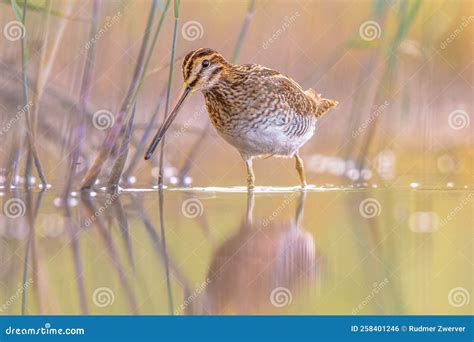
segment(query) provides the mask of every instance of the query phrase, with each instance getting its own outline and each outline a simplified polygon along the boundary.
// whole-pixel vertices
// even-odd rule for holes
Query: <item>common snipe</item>
[[[188,95],[198,90],[203,93],[210,118],[215,128],[224,139],[238,150],[246,164],[248,176],[248,189],[254,188],[254,178],[252,158],[274,156],[295,157],[297,169],[303,188],[306,184],[303,163],[298,150],[314,135],[316,120],[329,110],[337,105],[337,101],[322,98],[311,89],[305,91],[292,79],[276,71],[254,64],[238,65],[229,63],[216,51],[206,48],[200,48],[187,54],[183,61],[182,70],[184,82],[184,88],[175,107],[157,133],[152,142],[145,156],[146,161],[151,157],[156,147],[177,115],[180,108]]]

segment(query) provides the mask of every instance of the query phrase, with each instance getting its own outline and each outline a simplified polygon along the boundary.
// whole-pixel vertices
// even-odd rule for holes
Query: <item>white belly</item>
[[[296,137],[288,137],[281,127],[268,127],[266,128],[261,128],[237,135],[220,132],[219,133],[226,141],[240,151],[241,153],[250,157],[266,156],[270,155],[292,157],[302,145],[304,145],[314,134],[314,127],[304,134],[304,135]]]

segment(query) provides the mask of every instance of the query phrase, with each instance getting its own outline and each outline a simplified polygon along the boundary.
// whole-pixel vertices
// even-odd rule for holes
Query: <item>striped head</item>
[[[182,67],[183,79],[186,87],[189,87],[191,92],[198,90],[204,90],[212,88],[219,80],[222,74],[230,65],[218,52],[208,48],[199,48],[199,49],[192,51],[185,56]]]
[[[222,75],[231,65],[218,53],[212,49],[204,48],[200,48],[187,54],[183,62],[182,71],[183,72],[184,86],[182,91],[176,104],[155,136],[146,153],[145,158],[146,160],[150,159],[153,153],[171,124],[177,116],[179,111],[187,97],[194,92],[198,90],[206,90],[211,88],[218,82]]]

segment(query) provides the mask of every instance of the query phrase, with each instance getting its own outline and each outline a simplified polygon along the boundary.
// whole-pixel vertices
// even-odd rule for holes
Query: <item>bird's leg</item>
[[[247,172],[247,186],[249,190],[250,190],[254,189],[254,185],[255,177],[253,170],[253,166],[252,159],[248,157],[244,157],[244,160],[246,164]]]
[[[305,175],[303,162],[297,151],[295,154],[296,164],[296,168],[298,172],[300,179],[302,188],[305,188],[307,185]]]

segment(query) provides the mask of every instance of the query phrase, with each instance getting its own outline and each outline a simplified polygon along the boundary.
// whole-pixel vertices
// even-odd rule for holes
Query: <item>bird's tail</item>
[[[312,89],[308,89],[306,92],[307,95],[311,97],[315,101],[317,105],[317,109],[315,115],[319,118],[330,110],[338,105],[338,101],[330,99],[322,98],[320,94],[318,94]]]
[[[322,116],[322,115],[326,113],[331,109],[337,106],[338,105],[338,101],[330,99],[322,98],[321,97],[318,107],[316,114],[316,115],[318,118]]]

